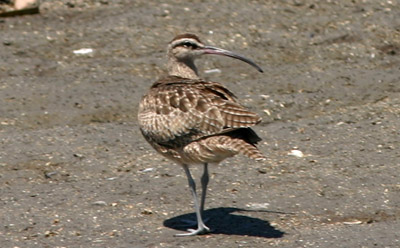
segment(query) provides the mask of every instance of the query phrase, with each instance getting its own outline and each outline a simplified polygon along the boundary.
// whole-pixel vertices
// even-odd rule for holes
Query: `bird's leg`
[[[181,234],[177,234],[174,236],[190,236],[208,233],[210,230],[203,222],[197,195],[195,182],[192,177],[188,167],[187,165],[183,165],[188,181],[189,186],[192,193],[194,204],[197,220],[198,227],[196,230],[192,229],[187,230],[190,232]]]
[[[201,202],[200,207],[200,211],[203,217],[204,212],[204,208],[206,196],[207,187],[209,180],[208,168],[208,164],[206,163],[204,163],[204,169],[203,174],[201,178],[202,190]]]

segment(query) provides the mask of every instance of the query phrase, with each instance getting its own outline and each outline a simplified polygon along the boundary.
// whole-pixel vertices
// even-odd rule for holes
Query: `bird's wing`
[[[196,80],[181,82],[159,81],[155,83],[148,94],[144,96],[140,105],[138,119],[141,130],[146,138],[161,144],[177,145],[178,146],[202,137],[222,133],[228,130],[244,127],[254,126],[262,120],[257,114],[250,111],[238,103],[235,96],[221,84]]]

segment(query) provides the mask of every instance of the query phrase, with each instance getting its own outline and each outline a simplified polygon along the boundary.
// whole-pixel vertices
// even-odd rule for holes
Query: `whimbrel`
[[[250,127],[262,122],[260,116],[250,111],[239,103],[235,95],[221,84],[200,79],[195,65],[194,60],[204,54],[222,55],[241,60],[255,67],[258,71],[263,72],[261,68],[252,61],[240,55],[220,48],[204,45],[196,35],[190,34],[177,35],[169,44],[167,49],[168,67],[168,75],[154,83],[147,94],[143,98],[139,106],[138,119],[141,131],[144,137],[157,152],[181,165],[185,171],[193,198],[197,221],[197,230],[189,229],[187,233],[179,234],[175,236],[187,236],[207,233],[211,230],[205,225],[202,218],[208,181],[208,163],[218,163],[227,158],[238,154],[242,154],[253,159],[260,160],[265,158],[257,148],[256,143],[262,140]],[[202,192],[200,205],[198,201],[195,182],[190,173],[189,166],[194,164],[204,164],[204,170],[201,178]]]

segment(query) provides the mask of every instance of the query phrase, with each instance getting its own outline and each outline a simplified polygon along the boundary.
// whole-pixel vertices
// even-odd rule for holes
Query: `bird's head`
[[[256,68],[260,72],[264,71],[256,64],[252,60],[248,59],[243,56],[227,50],[222,49],[217,47],[209,46],[204,45],[196,35],[192,34],[182,34],[177,36],[169,43],[168,48],[168,56],[186,64],[194,64],[194,60],[202,55],[207,54],[221,55],[230,57],[236,59],[240,60],[247,63]]]

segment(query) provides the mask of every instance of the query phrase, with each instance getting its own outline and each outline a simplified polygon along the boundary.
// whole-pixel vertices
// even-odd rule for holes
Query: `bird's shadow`
[[[204,218],[210,221],[206,221],[206,225],[212,230],[211,233],[216,234],[251,236],[269,238],[279,238],[283,237],[285,233],[276,229],[267,221],[242,215],[232,214],[235,212],[271,212],[273,211],[253,210],[247,210],[236,208],[226,208],[223,207],[219,208],[215,208],[204,211]],[[164,221],[164,226],[174,229],[184,231],[189,228],[196,228],[196,224],[193,226],[188,226],[185,220],[191,220],[194,224],[196,219],[195,213],[190,213],[171,218]]]

